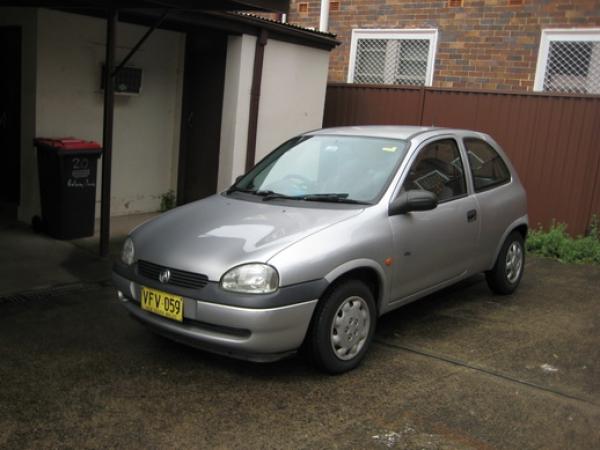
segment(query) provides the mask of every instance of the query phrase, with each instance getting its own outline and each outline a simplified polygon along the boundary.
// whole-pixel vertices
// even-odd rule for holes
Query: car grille
[[[153,280],[159,281],[159,275],[163,270],[168,269],[170,270],[171,274],[169,281],[164,284],[178,286],[186,288],[201,288],[207,285],[208,279],[207,275],[189,272],[171,268],[152,263],[147,261],[139,260],[137,264],[138,266],[138,273],[143,276]]]

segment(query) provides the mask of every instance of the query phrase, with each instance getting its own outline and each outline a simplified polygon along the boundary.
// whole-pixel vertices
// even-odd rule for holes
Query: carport
[[[82,16],[106,19],[103,74],[102,130],[102,185],[100,203],[100,255],[107,256],[110,232],[111,192],[113,169],[113,140],[115,125],[115,79],[140,50],[148,39],[159,29],[202,34],[201,45],[212,42],[206,52],[215,51],[215,58],[221,58],[218,64],[200,62],[199,73],[206,78],[197,83],[205,85],[220,79],[221,85],[205,89],[214,95],[202,98],[206,103],[222,105],[222,117],[206,110],[195,116],[189,105],[194,96],[186,95],[182,97],[177,186],[178,204],[209,194],[200,192],[194,198],[186,198],[185,172],[193,163],[212,167],[216,184],[218,174],[220,187],[253,164],[262,155],[257,152],[257,141],[262,142],[261,149],[281,140],[280,136],[270,138],[260,134],[260,122],[265,130],[268,122],[259,114],[266,43],[271,40],[328,51],[337,43],[332,35],[306,30],[275,21],[265,20],[241,11],[287,12],[288,1],[279,0],[249,1],[204,1],[200,2],[171,0],[159,1],[150,0],[101,2],[83,1],[26,1],[13,6],[43,7]],[[240,71],[251,64],[250,93],[249,105],[244,114],[239,114],[240,106],[239,99],[230,97],[229,73],[224,73],[231,44],[227,39],[232,36],[256,36],[252,43],[252,59],[242,56],[236,63]],[[218,150],[200,161],[190,161],[197,156],[185,152],[191,144],[186,142],[185,123],[197,120],[211,125],[212,133],[202,132],[202,139]],[[141,25],[146,30],[124,56],[117,58],[118,23]],[[236,141],[229,143],[225,142],[229,137],[221,133],[221,120],[232,116],[232,135]],[[287,130],[288,135],[314,126],[312,122],[303,124],[304,129]],[[231,145],[233,155],[223,154],[223,145]],[[324,98],[326,75],[325,70],[320,94]],[[317,111],[312,121],[320,126],[321,120]],[[322,115],[322,99],[316,98],[314,103],[320,106]],[[247,41],[240,43],[243,52],[249,46]],[[186,54],[194,44],[188,41],[186,47]],[[184,80],[184,94],[190,83]],[[186,74],[191,67],[186,58]],[[243,140],[243,154],[238,151]],[[234,109],[225,110],[232,103]],[[243,121],[242,131],[237,130]],[[230,110],[237,112],[233,117]]]

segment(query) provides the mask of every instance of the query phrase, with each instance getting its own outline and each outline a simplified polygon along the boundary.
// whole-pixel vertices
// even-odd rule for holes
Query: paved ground
[[[563,265],[552,261],[530,258],[521,289],[512,297],[492,296],[480,276],[381,318],[372,352],[362,366],[352,373],[335,377],[319,374],[298,358],[266,365],[240,362],[194,350],[154,336],[129,318],[116,299],[112,287],[96,281],[0,300],[0,448],[228,448],[388,448],[413,449],[528,448],[583,449],[600,448],[600,267]]]
[[[19,224],[0,226],[0,296],[31,289],[44,288],[63,284],[106,279],[110,272],[108,265],[99,264],[94,255],[78,248],[68,242],[54,240],[44,236],[32,233],[29,227]]]
[[[74,283],[105,280],[110,277],[110,261],[102,261],[98,256],[99,247],[98,222],[96,226],[95,236],[69,241],[59,241],[40,234],[33,233],[30,227],[24,224],[5,220],[0,216],[0,296]],[[111,239],[110,252],[113,257],[119,255],[122,242],[132,228],[156,215],[156,213],[115,217],[111,219]]]

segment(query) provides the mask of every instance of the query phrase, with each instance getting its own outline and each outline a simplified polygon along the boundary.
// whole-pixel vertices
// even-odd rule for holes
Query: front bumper
[[[140,304],[141,284],[113,271],[112,277],[114,285],[121,293],[120,297],[124,306],[132,316],[158,333],[176,341],[212,352],[247,360],[264,362],[280,359],[297,350],[304,340],[317,300],[311,299],[287,305],[263,308],[249,308],[227,305],[184,296],[183,323],[167,319],[141,309]],[[166,286],[160,289],[169,291]]]

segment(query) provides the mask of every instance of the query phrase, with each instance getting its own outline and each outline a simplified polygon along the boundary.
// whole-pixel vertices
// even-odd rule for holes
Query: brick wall
[[[511,90],[532,90],[534,81],[541,30],[545,28],[581,28],[600,27],[600,0],[461,0],[342,0],[338,0],[339,10],[330,12],[330,32],[337,34],[342,44],[331,52],[329,81],[343,82],[347,79],[351,34],[353,28],[437,28],[439,33],[433,85],[439,87],[458,87]],[[288,22],[308,27],[318,27],[321,0],[291,0]],[[307,12],[298,12],[304,8],[301,4],[307,4]]]

